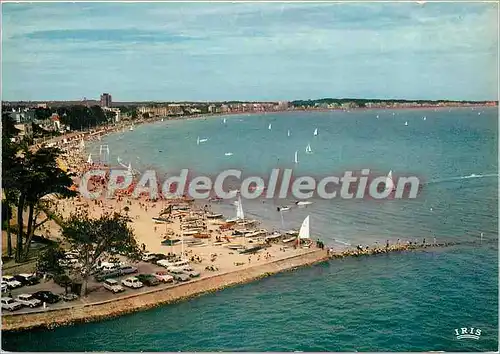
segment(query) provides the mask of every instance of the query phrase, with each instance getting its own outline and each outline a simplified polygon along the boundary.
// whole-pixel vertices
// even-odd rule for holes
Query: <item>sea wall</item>
[[[328,259],[326,250],[314,250],[307,253],[244,269],[203,278],[166,289],[155,289],[145,292],[130,295],[107,301],[76,306],[71,308],[49,309],[40,312],[24,314],[20,313],[2,314],[2,331],[18,331],[39,328],[48,328],[84,322],[91,322],[106,319],[187,299],[204,293],[217,291],[233,285],[247,283],[260,278],[299,267],[324,261]]]

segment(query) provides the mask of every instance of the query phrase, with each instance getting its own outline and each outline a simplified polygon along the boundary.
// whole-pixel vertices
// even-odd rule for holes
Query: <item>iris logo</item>
[[[457,339],[473,339],[477,340],[479,339],[481,335],[481,331],[480,329],[476,329],[472,327],[471,328],[467,328],[463,327],[465,328],[456,329],[454,330]]]

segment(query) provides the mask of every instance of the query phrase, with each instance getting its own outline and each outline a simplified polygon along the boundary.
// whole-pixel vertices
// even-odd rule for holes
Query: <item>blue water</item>
[[[3,335],[3,349],[29,351],[78,351],[82,350],[139,351],[355,351],[490,351],[498,349],[498,249],[496,241],[481,244],[355,259],[337,260],[277,276],[189,301],[107,321],[53,330]],[[311,215],[311,233],[333,246],[400,239],[477,240],[483,231],[485,240],[498,240],[498,202],[497,109],[475,109],[443,110],[367,111],[307,113],[302,112],[228,117],[226,126],[219,118],[187,121],[159,122],[107,137],[100,143],[110,145],[112,161],[118,156],[138,169],[153,168],[175,174],[183,167],[209,175],[230,167],[266,176],[273,167],[293,167],[297,174],[341,174],[345,170],[367,168],[386,174],[391,169],[395,175],[416,174],[425,182],[422,192],[416,200],[378,202],[363,200],[317,200],[308,208],[291,210],[284,218],[285,228],[297,227],[306,215]],[[263,220],[267,227],[283,227],[275,206],[283,201],[261,201],[244,201],[245,212]],[[462,327],[480,328],[483,334],[479,340],[456,340],[453,329]],[[234,207],[227,203],[219,207],[228,215],[234,213]],[[293,154],[299,150],[299,165],[293,166]],[[197,136],[210,139],[205,143],[196,146]],[[314,154],[302,153],[309,142]],[[314,128],[319,129],[319,136],[313,137]],[[98,145],[91,151],[98,157]],[[293,136],[286,137],[288,128]]]

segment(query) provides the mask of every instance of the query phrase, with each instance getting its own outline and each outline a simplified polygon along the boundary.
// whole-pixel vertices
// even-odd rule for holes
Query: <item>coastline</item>
[[[88,131],[80,131],[52,138],[45,141],[42,143],[49,143],[63,141],[66,137],[68,140],[68,148],[71,141],[83,139],[84,141],[100,139],[99,138],[119,131],[128,128],[132,125],[138,125],[149,124],[165,121],[202,120],[212,118],[221,118],[229,116],[237,116],[275,114],[280,113],[280,114],[298,112],[335,112],[342,111],[346,112],[355,111],[381,111],[396,110],[400,111],[405,110],[427,110],[431,109],[438,110],[474,108],[498,108],[498,105],[494,106],[483,104],[462,104],[450,106],[422,106],[400,107],[372,107],[336,108],[303,108],[287,109],[272,111],[231,112],[188,115],[176,116],[160,116],[152,118],[133,120],[123,120],[108,129],[104,126],[98,126]],[[40,143],[32,145],[35,146],[39,145]]]
[[[43,328],[48,329],[56,327],[103,320],[160,306],[185,300],[208,293],[222,290],[228,287],[248,283],[268,276],[302,267],[312,265],[329,260],[327,251],[315,249],[310,252],[293,256],[267,263],[225,273],[202,278],[167,289],[154,289],[146,292],[133,294],[115,299],[81,305],[83,306],[47,310],[28,314],[22,313],[2,314],[2,332],[13,332],[31,330]]]

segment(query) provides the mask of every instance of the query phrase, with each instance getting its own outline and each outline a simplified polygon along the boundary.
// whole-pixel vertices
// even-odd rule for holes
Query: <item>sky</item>
[[[56,3],[7,3],[2,5],[2,100],[64,100],[97,99],[102,92],[111,92],[114,101],[183,101],[259,100],[270,101],[332,97],[430,99],[496,100],[498,96],[498,3],[436,3],[428,2],[424,4],[412,3]]]

